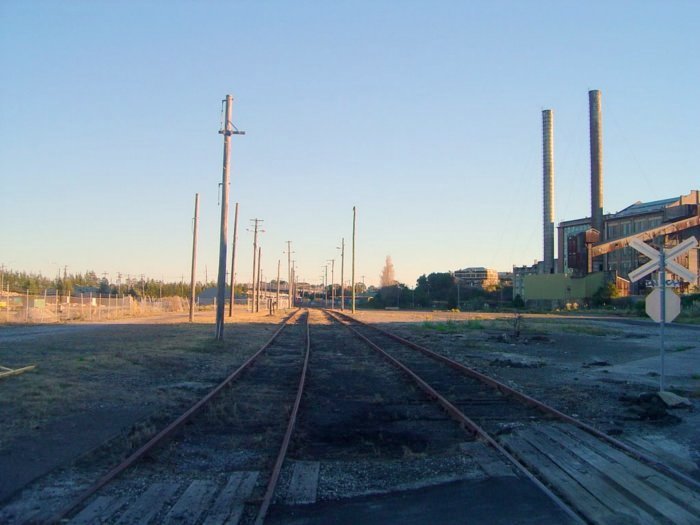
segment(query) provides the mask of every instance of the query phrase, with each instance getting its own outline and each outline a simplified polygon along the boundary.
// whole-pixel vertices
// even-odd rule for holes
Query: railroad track
[[[681,473],[578,421],[487,376],[395,335],[338,312],[329,312],[337,321],[342,323],[392,364],[401,370],[470,432],[496,449],[577,523],[700,524],[700,484]]]
[[[144,445],[55,515],[44,522],[79,524],[108,523],[124,524],[165,523],[217,524],[222,523],[263,523],[272,500],[293,429],[304,387],[309,355],[309,339],[308,312],[297,311],[288,317],[267,343],[218,386]]]

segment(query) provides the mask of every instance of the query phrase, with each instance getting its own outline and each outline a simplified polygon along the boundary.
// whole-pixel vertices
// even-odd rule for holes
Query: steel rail
[[[298,314],[300,310],[296,310],[289,315],[281,322],[280,326],[263,346],[251,356],[237,369],[233,372],[222,382],[181,415],[169,424],[145,444],[112,469],[73,501],[50,519],[47,523],[57,523],[67,517],[81,504],[152,450],[159,444],[178,430],[196,413],[226,387],[238,378],[272,343],[293,318]]]
[[[524,476],[532,482],[564,512],[577,523],[582,524],[588,523],[582,517],[563,500],[553,492],[522,463],[480,426],[460,410],[414,372],[400,361],[390,355],[384,350],[347,323],[342,321],[339,317],[334,317],[337,312],[327,314],[334,318],[361,339],[369,346],[378,352],[390,363],[410,377],[429,397],[435,399],[446,411],[450,415],[464,427],[470,430],[472,434],[481,439],[494,448],[513,464]]]
[[[378,327],[358,320],[353,317],[343,313],[337,314],[359,324],[368,327],[381,333],[434,359],[440,361],[461,372],[495,388],[500,392],[511,396],[516,399],[545,413],[552,415],[585,431],[601,439],[638,460],[681,481],[696,488],[700,488],[700,482],[681,472],[641,452],[586,423],[564,413],[495,379],[431,350]]]
[[[305,356],[294,405],[289,420],[286,432],[279,452],[261,505],[255,521],[255,525],[262,525],[272,502],[276,488],[287,453],[296,422],[297,417],[304,390],[310,354],[310,348],[309,313],[307,309],[305,345]]]

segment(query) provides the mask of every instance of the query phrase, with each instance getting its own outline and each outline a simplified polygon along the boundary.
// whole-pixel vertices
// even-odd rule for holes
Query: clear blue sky
[[[0,11],[0,264],[52,276],[66,264],[70,272],[143,274],[156,279],[177,280],[189,274],[194,193],[201,194],[199,279],[216,276],[219,228],[218,185],[221,180],[222,139],[219,133],[222,100],[228,92],[234,96],[234,123],[248,135],[233,138],[231,203],[240,202],[238,279],[250,280],[253,236],[245,230],[251,217],[264,218],[263,272],[274,278],[279,257],[286,276],[285,240],[292,240],[301,278],[318,283],[327,259],[340,258],[336,247],[345,236],[349,265],[352,207],[358,208],[357,275],[376,285],[386,255],[392,255],[397,279],[412,286],[420,274],[478,265],[504,270],[542,258],[541,109],[555,110],[556,222],[589,215],[588,89],[601,89],[603,105],[605,212],[617,211],[634,202],[672,197],[700,187],[699,2],[417,1],[116,2],[3,0]]]

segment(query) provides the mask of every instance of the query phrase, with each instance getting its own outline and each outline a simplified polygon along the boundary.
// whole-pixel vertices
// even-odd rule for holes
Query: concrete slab
[[[686,390],[700,388],[700,348],[696,348],[673,352],[673,348],[668,348],[665,354],[665,367],[666,389],[677,388]],[[594,369],[590,373],[595,375],[627,380],[649,385],[658,386],[660,369],[660,355],[641,359],[622,364]]]
[[[417,490],[299,506],[273,506],[266,520],[267,524],[304,525],[355,525],[359,523],[366,525],[397,523],[408,525],[471,523],[487,523],[491,525],[532,524],[544,525],[551,524],[563,525],[571,523],[571,519],[530,482],[515,477],[502,477],[476,481],[472,480],[456,482]]]

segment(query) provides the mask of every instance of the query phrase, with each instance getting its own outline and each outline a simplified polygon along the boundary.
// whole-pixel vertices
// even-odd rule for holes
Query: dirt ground
[[[515,338],[515,316],[511,314],[436,312],[407,313],[395,312],[358,312],[358,319],[376,324],[496,378],[562,411],[649,452],[700,479],[700,414],[694,409],[700,398],[700,326],[675,324],[667,325],[665,340],[665,389],[689,399],[691,407],[670,408],[657,404],[653,394],[659,390],[660,341],[658,324],[644,320],[613,317],[585,316],[526,315],[520,319],[520,337]]]
[[[192,325],[183,314],[107,323],[48,326],[0,326],[0,366],[17,368],[35,363],[36,370],[0,380],[0,508],[32,480],[82,459],[107,440],[120,444],[113,449],[125,451],[142,442],[157,428],[195,401],[240,364],[266,341],[285,314],[251,314],[237,309],[223,342],[214,341],[213,312],[200,313]],[[520,335],[515,337],[514,315],[431,312],[357,311],[359,320],[375,323],[491,375],[519,389],[624,440],[643,447],[697,478],[700,455],[700,418],[693,407],[671,409],[649,405],[644,396],[658,390],[659,344],[657,324],[613,318],[526,316],[520,320]],[[693,406],[700,397],[700,329],[673,325],[667,328],[667,389],[690,399]],[[115,458],[103,458],[106,464]]]

